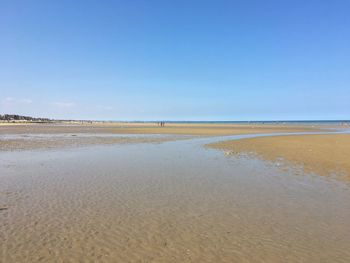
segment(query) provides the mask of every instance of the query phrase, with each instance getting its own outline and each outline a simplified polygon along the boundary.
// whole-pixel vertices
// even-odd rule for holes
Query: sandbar
[[[99,133],[122,134],[152,134],[205,135],[209,136],[222,135],[250,134],[282,132],[308,132],[323,131],[328,128],[326,127],[307,125],[272,124],[225,124],[215,123],[211,124],[201,123],[166,123],[165,127],[158,126],[157,123],[137,123],[117,122],[113,123],[94,122],[92,123],[21,123],[12,124],[3,123],[0,127],[0,134],[24,134],[71,133]]]
[[[322,135],[295,135],[251,138],[238,140],[225,141],[208,145],[212,147],[225,150],[228,155],[237,155],[242,153],[256,155],[270,161],[279,161],[283,160],[289,163],[303,167],[306,172],[313,172],[322,175],[332,175],[336,174],[340,177],[350,181],[350,134],[324,134]]]

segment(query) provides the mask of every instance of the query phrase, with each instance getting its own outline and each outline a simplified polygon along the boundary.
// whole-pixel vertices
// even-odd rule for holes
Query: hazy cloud
[[[98,109],[107,111],[111,111],[115,109],[115,107],[109,106],[97,106]]]
[[[77,105],[75,104],[77,103],[71,102],[53,102],[52,105],[59,108],[71,108]]]
[[[20,98],[6,97],[6,98],[2,100],[2,104],[5,106],[21,105],[25,105],[32,104],[33,101],[30,99],[24,98]]]

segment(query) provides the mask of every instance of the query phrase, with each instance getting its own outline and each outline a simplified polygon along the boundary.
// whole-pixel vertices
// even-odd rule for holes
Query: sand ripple
[[[93,147],[68,151],[34,152],[3,152],[0,161],[1,181],[0,190],[1,206],[7,206],[7,210],[0,211],[0,223],[1,262],[345,262],[350,262],[350,202],[350,190],[347,185],[321,178],[296,176],[289,172],[281,173],[281,170],[257,160],[226,158],[219,152],[194,147],[185,141],[160,144],[151,144]]]

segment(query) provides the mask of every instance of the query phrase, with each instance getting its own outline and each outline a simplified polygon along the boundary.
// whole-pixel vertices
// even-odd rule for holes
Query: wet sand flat
[[[307,172],[311,171],[321,175],[331,175],[336,173],[346,180],[350,180],[350,134],[328,134],[326,135],[303,135],[285,136],[263,137],[221,142],[209,145],[210,147],[219,148],[225,150],[227,154],[239,154],[246,153],[255,154],[269,161],[277,161],[282,159],[295,165],[302,166]]]
[[[196,124],[166,123],[165,127],[161,127],[157,126],[157,123],[94,123],[90,124],[88,123],[78,124],[65,123],[39,124],[35,123],[29,124],[9,124],[3,123],[0,127],[0,134],[29,134],[66,133],[98,133],[121,134],[166,134],[189,135],[205,135],[209,136],[222,135],[251,134],[281,132],[301,132],[324,131],[326,127],[292,125],[252,124]]]
[[[0,127],[0,151],[30,150],[41,149],[52,149],[66,147],[73,147],[90,145],[109,144],[140,143],[154,143],[167,141],[171,140],[186,139],[185,135],[189,137],[194,136],[215,136],[222,135],[247,134],[267,133],[276,132],[302,132],[323,131],[327,129],[319,127],[276,125],[254,125],[240,124],[236,125],[228,124],[178,124],[176,123],[166,124],[166,127],[160,127],[155,123],[70,123],[17,123],[11,124],[3,123]],[[165,135],[162,137],[146,137],[143,135],[158,135],[160,134]],[[116,136],[111,135],[125,135],[130,137]]]
[[[299,176],[292,170],[284,170],[256,158],[226,158],[220,151],[202,146],[218,141],[216,137],[186,137],[186,139],[163,140],[163,134],[149,137],[155,140],[159,139],[159,143],[129,143],[94,145],[66,148],[44,148],[8,151],[0,151],[0,262],[230,262],[336,262],[345,263],[350,261],[350,219],[350,186],[340,181],[312,175]],[[49,138],[62,135],[46,134]],[[138,135],[130,138],[146,139]],[[46,136],[38,134],[39,140]]]
[[[187,139],[191,137],[167,136],[157,136],[157,137],[137,135],[138,136],[111,136],[108,134],[87,134],[89,133],[82,134],[78,133],[74,134],[69,134],[65,133],[63,134],[48,134],[32,135],[34,134],[26,135],[17,135],[0,137],[0,151],[36,150],[40,149],[44,150],[64,148],[69,148],[96,145],[122,144],[139,143],[159,143],[167,141]]]

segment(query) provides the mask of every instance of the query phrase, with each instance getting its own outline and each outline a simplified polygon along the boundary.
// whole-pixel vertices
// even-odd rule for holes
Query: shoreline
[[[262,133],[285,132],[307,132],[330,131],[342,127],[337,125],[329,126],[330,125],[325,126],[294,125],[282,124],[278,125],[274,124],[227,124],[215,123],[209,124],[205,123],[190,123],[186,124],[180,123],[166,123],[165,127],[158,126],[157,123],[75,123],[26,123],[4,124],[4,123],[0,125],[0,134],[22,134],[31,133],[35,134],[42,133],[99,133],[122,134],[173,134],[196,135],[208,135],[206,136],[223,135],[250,134]]]
[[[159,126],[155,123],[104,123],[65,124],[61,123],[53,124],[13,124],[0,126],[0,151],[7,151],[45,149],[49,149],[95,145],[130,143],[161,142],[173,140],[184,139],[183,136],[202,136],[206,137],[251,134],[285,133],[292,132],[314,132],[331,131],[330,129],[319,127],[299,126],[277,125],[227,124],[182,124],[176,123],[168,124],[164,127]],[[146,138],[151,135],[158,135],[158,138]],[[133,138],[125,138],[128,135],[137,136]],[[119,137],[110,137],[114,135]]]

